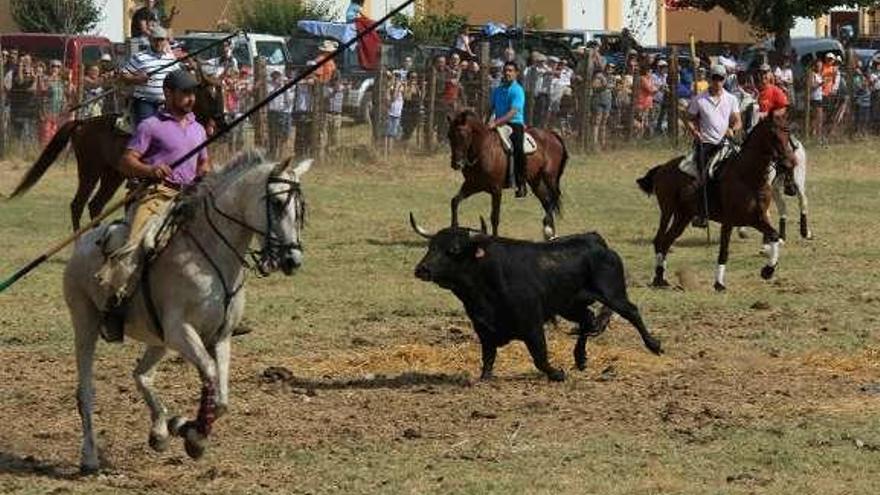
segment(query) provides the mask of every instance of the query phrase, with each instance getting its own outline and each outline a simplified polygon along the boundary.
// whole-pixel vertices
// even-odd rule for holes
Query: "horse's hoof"
[[[195,428],[188,428],[184,437],[184,445],[186,453],[191,459],[198,460],[204,455],[206,449],[207,441],[206,437],[197,432]]]
[[[656,288],[668,288],[671,286],[670,285],[665,279],[661,278],[655,278],[652,282],[650,286]]]
[[[800,234],[803,239],[807,240],[811,240],[813,239],[813,235],[811,231],[803,224],[801,224],[800,229]]]
[[[155,451],[160,453],[166,451],[169,445],[169,435],[159,435],[151,432],[148,439],[148,443],[151,449]]]
[[[715,282],[714,287],[715,291],[720,293],[726,291],[726,286],[718,282]]]
[[[81,464],[79,470],[80,476],[93,476],[98,474],[100,469],[98,465]]]
[[[744,230],[738,230],[738,237],[741,239],[747,239],[749,238],[749,234]]]
[[[776,268],[775,266],[764,266],[761,271],[761,277],[765,280],[770,280],[773,276],[775,272]]]
[[[550,381],[559,382],[565,381],[565,373],[561,370],[553,369],[547,373],[548,378]]]

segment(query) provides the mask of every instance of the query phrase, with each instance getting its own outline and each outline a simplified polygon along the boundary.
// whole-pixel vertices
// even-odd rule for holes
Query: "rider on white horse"
[[[212,166],[205,150],[173,169],[169,166],[206,140],[206,131],[197,121],[192,111],[195,101],[194,89],[199,85],[194,77],[184,70],[178,70],[168,75],[164,81],[165,106],[155,115],[142,121],[129,143],[119,165],[120,171],[129,178],[153,181],[128,208],[127,221],[129,228],[128,242],[110,255],[96,277],[107,296],[104,312],[102,335],[107,342],[121,342],[123,338],[123,325],[125,317],[125,303],[131,291],[134,275],[138,270],[142,253],[139,247],[151,219],[164,213],[181,190],[209,172]]]
[[[759,67],[758,76],[758,83],[759,95],[758,99],[759,107],[759,120],[768,116],[779,115],[785,115],[789,104],[789,99],[784,90],[775,84],[775,79],[769,64],[764,64]],[[785,169],[783,173],[785,184],[785,194],[792,196],[796,194],[795,187],[791,170]]]

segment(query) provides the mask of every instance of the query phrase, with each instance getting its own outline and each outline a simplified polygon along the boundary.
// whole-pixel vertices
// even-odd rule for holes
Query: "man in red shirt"
[[[772,114],[785,115],[785,111],[789,105],[789,99],[785,92],[775,84],[774,77],[768,64],[763,64],[759,69],[759,103],[760,119]]]
[[[780,115],[784,116],[789,105],[789,99],[785,92],[775,84],[773,74],[768,64],[763,64],[759,69],[759,119],[763,119],[769,116]],[[779,167],[783,174],[785,194],[791,196],[796,195],[796,190],[792,171],[784,167]]]

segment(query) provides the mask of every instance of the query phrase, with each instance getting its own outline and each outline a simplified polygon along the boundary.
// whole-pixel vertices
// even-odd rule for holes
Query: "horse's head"
[[[301,177],[311,168],[312,160],[306,160],[293,165],[292,158],[277,164],[265,163],[258,152],[245,152],[218,174],[216,178],[207,178],[205,187],[209,188],[208,203],[222,217],[241,228],[248,237],[243,241],[248,244],[250,236],[257,235],[261,240],[261,249],[253,254],[257,270],[264,275],[280,270],[287,275],[293,274],[303,263],[302,231],[305,221],[306,205],[301,187]],[[214,190],[214,184],[222,184]]]
[[[226,126],[224,105],[220,83],[214,78],[205,74],[199,63],[195,63],[195,74],[199,83],[196,89],[196,102],[193,110],[198,120],[208,131],[210,136],[221,127]]]
[[[470,110],[466,110],[459,113],[453,118],[447,117],[449,125],[448,137],[451,149],[451,166],[453,170],[460,170],[472,164],[470,157],[472,147],[475,134],[479,125],[479,121],[475,114]]]
[[[771,161],[782,165],[788,168],[793,168],[797,164],[791,141],[791,135],[789,125],[784,115],[773,114],[766,117],[758,124],[755,127],[747,139],[747,143],[751,142],[756,146],[760,146],[764,153],[768,154]]]

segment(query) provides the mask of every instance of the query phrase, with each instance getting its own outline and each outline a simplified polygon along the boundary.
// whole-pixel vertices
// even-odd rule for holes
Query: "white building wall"
[[[113,42],[123,42],[125,37],[125,23],[128,21],[124,6],[124,0],[95,0],[96,4],[102,10],[102,18],[97,25],[92,34],[106,37]]]
[[[814,19],[806,18],[796,18],[795,22],[795,26],[790,32],[791,37],[812,37],[816,36],[816,22]]]
[[[389,12],[405,2],[405,0],[371,0],[370,4],[370,12],[368,12],[369,17],[375,20],[377,20],[385,16]],[[415,13],[415,8],[413,4],[404,9],[403,13],[412,17]]]
[[[658,44],[657,21],[657,0],[622,0],[623,25],[629,27],[639,44],[643,46],[652,46]],[[635,7],[635,12],[645,15],[643,20],[641,14],[635,22],[631,22],[631,13]]]
[[[579,30],[604,30],[605,10],[605,0],[570,0],[566,2],[565,23],[564,29]]]

